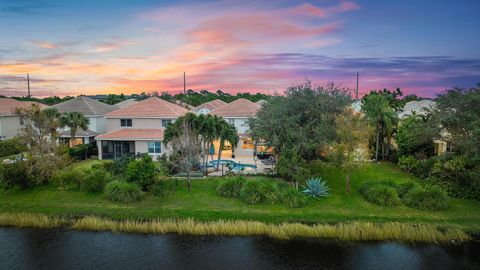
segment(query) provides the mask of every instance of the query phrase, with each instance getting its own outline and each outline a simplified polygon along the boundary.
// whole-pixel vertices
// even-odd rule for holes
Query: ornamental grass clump
[[[247,180],[243,186],[240,191],[240,197],[245,203],[250,204],[273,204],[277,203],[280,199],[280,195],[278,191],[278,188],[276,184],[270,181],[254,180]]]
[[[281,192],[281,202],[286,206],[292,208],[297,208],[305,206],[307,202],[308,198],[301,192],[294,188],[290,187],[290,188],[283,189]]]
[[[105,195],[108,199],[112,201],[126,203],[130,203],[142,200],[144,198],[144,194],[141,190],[139,186],[133,183],[129,183],[124,181],[115,180],[109,183],[108,183],[105,189]]]
[[[240,197],[240,192],[246,180],[243,176],[232,176],[234,177],[229,177],[221,181],[216,190],[216,191],[219,196],[231,198],[236,198]]]
[[[366,200],[377,205],[390,207],[399,205],[401,202],[396,188],[396,184],[390,181],[368,181],[360,188],[360,192],[365,199]]]
[[[425,189],[415,188],[409,191],[404,200],[405,204],[410,207],[421,210],[431,210],[435,211],[447,209],[448,205],[448,199],[444,191],[439,188],[435,186],[427,186]]]

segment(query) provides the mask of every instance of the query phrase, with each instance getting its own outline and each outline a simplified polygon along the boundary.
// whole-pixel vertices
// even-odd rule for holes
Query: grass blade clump
[[[306,205],[308,199],[306,195],[303,193],[294,188],[290,187],[285,189],[281,191],[281,200],[284,205],[291,208],[297,208],[302,207]]]
[[[262,180],[247,180],[243,186],[240,191],[240,197],[245,203],[250,204],[274,204],[280,200],[280,198],[277,185],[274,182]]]
[[[410,207],[421,210],[432,210],[434,211],[447,209],[448,205],[448,199],[444,191],[439,188],[435,186],[428,186],[425,189],[415,188],[409,191],[404,200],[405,204]]]
[[[368,181],[360,188],[360,192],[365,199],[370,202],[381,206],[385,206],[390,207],[399,205],[401,202],[397,192],[396,186],[393,182],[387,181]]]
[[[471,238],[458,228],[448,228],[440,230],[432,225],[420,224],[412,224],[392,222],[378,224],[369,222],[353,222],[349,223],[308,225],[299,223],[293,223],[271,224],[253,221],[230,221],[222,220],[203,222],[192,219],[178,220],[155,220],[146,222],[132,221],[115,221],[91,216],[80,219],[73,224],[73,228],[80,230],[107,231],[133,233],[143,233],[164,234],[171,233],[197,235],[253,236],[266,236],[278,239],[311,238],[327,238],[345,241],[368,241],[372,240],[381,241],[393,240],[407,242],[449,243],[453,241],[466,241]]]
[[[130,203],[142,200],[144,198],[144,194],[141,190],[139,186],[133,183],[130,183],[123,181],[114,180],[107,185],[105,189],[105,195],[108,199],[112,201],[126,203]]]
[[[45,229],[48,228],[54,228],[63,226],[68,222],[64,218],[56,217],[51,217],[43,214],[25,213],[0,213],[0,226],[28,227]]]

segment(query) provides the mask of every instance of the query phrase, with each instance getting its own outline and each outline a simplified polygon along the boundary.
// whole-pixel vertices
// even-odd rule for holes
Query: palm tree
[[[60,115],[60,114],[56,108],[50,107],[43,110],[42,111],[43,117],[44,115],[45,122],[48,127],[50,131],[50,134],[52,139],[56,139],[58,134],[57,133],[57,129],[60,125],[59,121]]]
[[[382,159],[385,155],[385,143],[388,144],[393,134],[394,128],[396,124],[397,120],[397,116],[394,109],[390,106],[387,99],[383,95],[377,94],[369,94],[362,102],[362,110],[370,123],[375,129],[376,135],[375,160],[378,161],[379,150],[380,144],[380,140],[382,140]],[[387,142],[384,142],[386,138]],[[382,136],[380,139],[380,134]]]
[[[234,154],[234,150],[237,145],[238,145],[239,139],[236,128],[227,123],[223,118],[219,125],[219,135],[220,145],[218,155],[217,169],[218,171],[219,167],[221,156],[225,142],[227,142],[231,144],[232,150],[232,155]]]
[[[70,129],[70,146],[75,146],[76,144],[76,133],[78,129],[88,130],[89,119],[85,117],[82,113],[76,112],[68,112],[64,114],[63,114],[60,119],[60,123],[61,127],[69,127]]]

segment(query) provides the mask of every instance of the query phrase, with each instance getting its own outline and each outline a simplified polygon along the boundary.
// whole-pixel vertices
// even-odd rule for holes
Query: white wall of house
[[[16,116],[1,116],[0,119],[0,140],[4,140],[11,139],[20,134],[22,126],[20,124],[20,118]]]
[[[236,128],[238,133],[241,134],[246,134],[249,129],[248,122],[248,118],[234,118],[224,117],[224,118],[230,125],[233,120],[234,125]]]
[[[162,128],[162,120],[172,120],[172,123],[174,119],[164,118],[163,119],[159,118],[108,118],[106,119],[107,125],[107,132],[109,132],[120,129],[125,128],[147,129]],[[121,119],[132,119],[132,126],[130,127],[122,127],[121,124]]]
[[[152,160],[156,161],[158,157],[158,156],[162,156],[164,154],[170,155],[172,151],[173,150],[162,142],[161,143],[161,152],[159,153],[148,153],[148,144],[149,142],[153,142],[156,140],[135,140],[135,154],[136,154],[140,153],[145,154],[145,153],[152,157]],[[102,143],[100,139],[99,141],[97,141],[99,159],[102,159]],[[123,141],[120,139],[112,139],[112,141]],[[131,140],[126,139],[130,142]]]
[[[88,129],[95,132],[100,133],[105,133],[107,132],[106,119],[104,116],[86,116],[89,120],[89,122]]]

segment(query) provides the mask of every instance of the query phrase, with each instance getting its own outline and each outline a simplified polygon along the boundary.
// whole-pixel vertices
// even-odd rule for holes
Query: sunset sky
[[[215,91],[219,89],[233,93],[241,91],[272,93],[309,79],[314,83],[322,85],[330,81],[353,88],[355,84],[355,72],[360,71],[360,93],[373,89],[401,87],[404,92],[432,98],[435,93],[454,86],[467,87],[476,85],[480,79],[480,1],[407,0],[397,1],[374,0],[352,1],[325,0],[321,1],[128,1],[124,0],[96,1],[14,1],[0,0],[0,95],[26,95],[26,73],[30,73],[32,92],[34,96],[116,93],[136,93],[155,90],[177,92],[183,88],[183,71],[187,73],[187,89]]]

